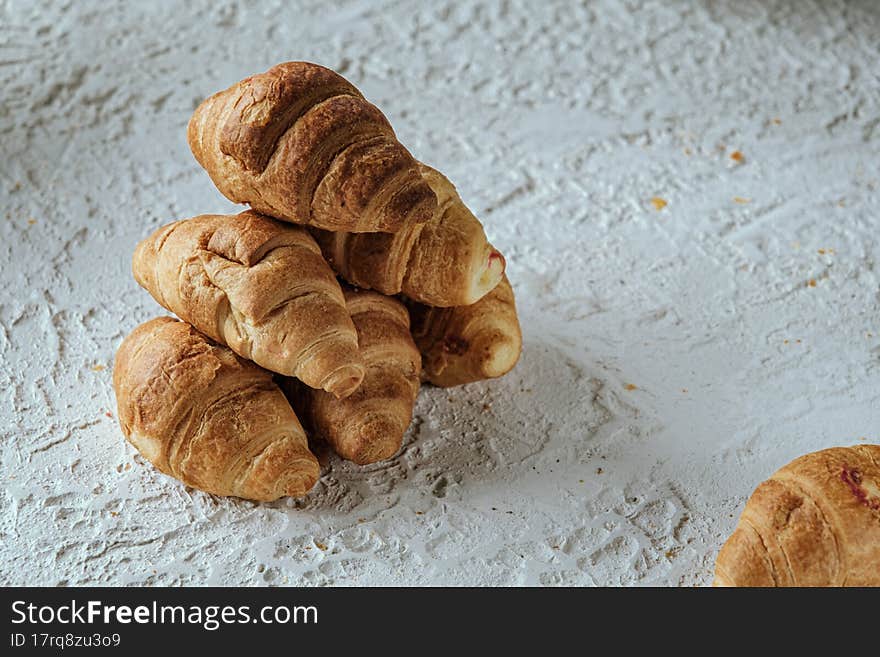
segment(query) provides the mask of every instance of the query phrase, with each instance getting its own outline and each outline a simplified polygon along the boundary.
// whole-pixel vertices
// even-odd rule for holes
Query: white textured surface
[[[796,455],[823,447],[880,438],[880,329],[877,257],[880,202],[880,83],[877,76],[880,3],[835,1],[719,2],[608,0],[586,3],[476,2],[411,4],[402,2],[285,3],[40,2],[0,1],[0,355],[0,582],[7,584],[703,584],[745,498],[759,481]],[[115,350],[126,331],[161,311],[128,274],[133,245],[162,222],[229,208],[187,151],[184,125],[199,99],[243,77],[288,59],[310,59],[340,70],[384,110],[413,154],[447,173],[507,256],[525,330],[525,356],[513,374],[502,380],[449,391],[425,388],[401,456],[363,470],[330,458],[320,485],[306,500],[263,506],[196,493],[157,473],[125,444],[116,423],[110,371]],[[649,202],[656,195],[669,201],[659,212]]]

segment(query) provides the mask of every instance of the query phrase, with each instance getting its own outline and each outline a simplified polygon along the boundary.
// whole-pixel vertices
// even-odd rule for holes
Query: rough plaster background
[[[583,3],[479,2],[281,2],[116,2],[0,0],[0,460],[0,584],[638,584],[708,584],[715,554],[753,487],[783,463],[812,449],[880,438],[880,327],[877,271],[880,133],[880,2],[607,0]],[[184,124],[202,97],[288,58],[318,61],[343,73],[384,110],[413,154],[447,172],[507,257],[527,341],[519,368],[503,380],[448,391],[424,389],[402,454],[386,463],[360,469],[330,457],[319,487],[304,501],[261,505],[201,495],[156,472],[125,444],[116,423],[111,377],[114,352],[127,330],[162,311],[128,274],[133,246],[161,223],[199,213],[231,210],[187,151]]]

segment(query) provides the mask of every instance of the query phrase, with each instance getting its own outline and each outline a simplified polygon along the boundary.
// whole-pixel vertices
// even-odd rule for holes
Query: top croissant
[[[387,118],[343,77],[324,67],[306,62],[287,62],[248,78],[206,99],[196,110],[188,125],[188,142],[195,157],[206,170],[219,190],[231,201],[250,204],[256,211],[290,222],[336,231],[359,232],[397,232],[405,226],[429,221],[437,207],[437,197],[419,173],[417,162],[398,140]]]

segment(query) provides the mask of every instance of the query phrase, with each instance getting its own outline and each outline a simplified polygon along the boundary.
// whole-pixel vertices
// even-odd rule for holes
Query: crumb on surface
[[[666,207],[668,203],[664,198],[654,196],[650,200],[650,201],[655,210],[659,211]]]

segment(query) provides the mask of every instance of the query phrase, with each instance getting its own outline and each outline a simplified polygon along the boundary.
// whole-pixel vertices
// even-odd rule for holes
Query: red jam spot
[[[847,485],[854,496],[864,505],[873,510],[880,510],[880,499],[870,499],[868,493],[861,487],[862,479],[861,473],[857,470],[845,466],[841,472],[840,479]]]
[[[492,251],[488,258],[488,265],[490,268],[495,260],[500,260],[503,266],[504,262],[504,257],[500,252],[496,251]]]

